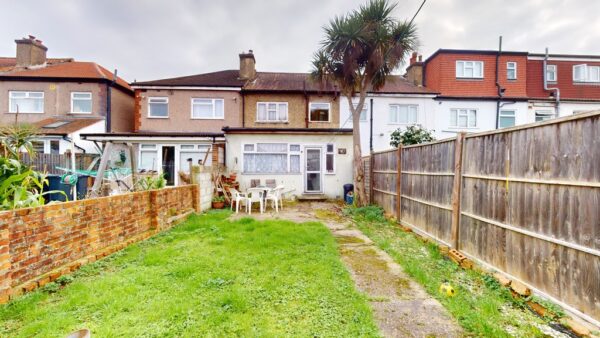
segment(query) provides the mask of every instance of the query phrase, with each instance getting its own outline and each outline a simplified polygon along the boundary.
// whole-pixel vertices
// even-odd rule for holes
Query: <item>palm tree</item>
[[[312,74],[314,78],[320,81],[330,81],[336,84],[340,90],[342,95],[347,98],[352,117],[353,127],[354,173],[355,199],[357,207],[367,205],[365,189],[364,174],[360,138],[359,117],[365,102],[367,91],[380,89],[385,83],[387,78],[403,61],[406,56],[416,49],[418,43],[416,29],[412,22],[395,20],[391,15],[396,6],[385,0],[371,0],[366,4],[344,16],[334,17],[325,28],[325,38],[320,49],[315,54],[312,63],[313,67]],[[354,105],[352,98],[358,96],[358,102]]]

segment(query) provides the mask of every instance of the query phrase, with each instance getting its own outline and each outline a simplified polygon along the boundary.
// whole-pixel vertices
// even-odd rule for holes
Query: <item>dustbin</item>
[[[46,202],[58,201],[62,202],[67,201],[73,201],[72,186],[61,182],[61,175],[47,175],[48,184],[44,186],[43,192],[52,191],[63,191],[67,196],[59,193],[52,193],[45,196]],[[88,175],[78,175],[77,188],[77,199],[84,199],[87,193],[88,183]]]
[[[353,184],[344,184],[343,187],[343,195],[344,201],[348,204],[352,204],[353,202],[353,195],[349,195],[350,192],[353,192]]]

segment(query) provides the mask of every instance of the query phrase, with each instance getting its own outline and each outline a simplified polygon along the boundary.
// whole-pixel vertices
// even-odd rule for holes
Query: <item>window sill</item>
[[[454,130],[475,130],[480,128],[478,127],[460,127],[454,126],[450,126],[447,128]]]
[[[315,121],[309,120],[310,123],[331,123],[331,121]]]
[[[220,118],[203,117],[191,117],[191,120],[225,120],[224,116],[223,118],[218,117]]]
[[[169,119],[169,117],[168,116],[164,117],[154,116],[147,116],[148,119]]]
[[[415,126],[420,124],[418,123],[392,123],[388,122],[388,125],[403,126]]]
[[[20,111],[19,114],[43,114],[46,112],[28,112]],[[8,112],[11,114],[18,114],[15,112]]]
[[[255,123],[266,124],[287,124],[290,122],[288,121],[255,121]]]
[[[454,79],[461,81],[482,81],[485,79],[482,77],[457,77]]]
[[[600,82],[585,82],[577,81],[573,81],[573,84],[576,85],[583,85],[596,86],[600,86]]]
[[[91,112],[68,112],[68,114],[73,115],[90,115],[93,113]]]

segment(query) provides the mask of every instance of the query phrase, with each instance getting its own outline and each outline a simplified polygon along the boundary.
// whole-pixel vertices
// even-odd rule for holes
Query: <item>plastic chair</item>
[[[247,195],[246,200],[246,208],[248,213],[251,214],[252,206],[252,204],[258,202],[259,204],[260,209],[260,213],[262,214],[264,210],[263,206],[264,198],[263,200],[264,194],[264,189],[260,188],[250,188],[249,190],[248,188],[246,195]]]
[[[236,207],[236,213],[240,212],[239,211],[240,202],[244,201],[245,203],[247,198],[247,197],[245,193],[241,193],[235,189],[233,188],[229,188],[229,191],[231,195],[231,199],[232,201],[231,206],[231,210],[233,210],[233,201],[235,201]]]
[[[276,210],[276,212],[278,212],[280,207],[283,211],[282,199],[282,195],[284,188],[282,185],[279,186],[267,192],[266,199],[265,197],[266,202],[271,201],[272,205],[272,207],[274,206]]]

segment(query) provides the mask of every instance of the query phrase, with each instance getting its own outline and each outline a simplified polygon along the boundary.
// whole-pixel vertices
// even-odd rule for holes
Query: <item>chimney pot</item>
[[[17,67],[27,67],[44,65],[46,62],[46,56],[47,48],[43,45],[41,40],[35,39],[35,37],[31,35],[28,36],[30,37],[21,39],[15,40],[16,46],[16,51]]]

